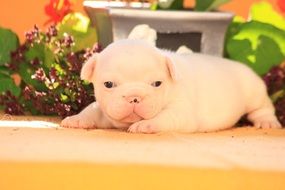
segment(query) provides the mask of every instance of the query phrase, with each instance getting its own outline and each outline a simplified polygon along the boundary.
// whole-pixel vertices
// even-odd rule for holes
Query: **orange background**
[[[49,19],[44,12],[44,5],[48,4],[49,0],[1,0],[0,7],[0,26],[2,27],[9,28],[16,32],[19,36],[22,42],[24,38],[24,32],[31,29],[35,23],[42,29],[44,29],[43,23]],[[232,0],[232,1],[221,7],[220,10],[225,10],[233,12],[238,15],[240,15],[247,18],[247,14],[251,4],[255,2],[260,2],[260,0]],[[72,0],[74,3],[73,10],[77,11],[84,12],[82,4],[83,0]],[[186,0],[186,5],[190,6],[194,5],[194,0]],[[275,6],[277,0],[267,0]]]

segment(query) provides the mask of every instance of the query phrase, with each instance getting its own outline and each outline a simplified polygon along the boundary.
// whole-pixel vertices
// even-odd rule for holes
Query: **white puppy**
[[[83,67],[81,74],[82,79],[93,82],[95,89],[96,101],[90,105],[77,115],[69,117],[63,120],[61,125],[65,127],[82,128],[122,128],[135,133],[152,133],[164,131],[201,132],[214,131],[232,127],[244,114],[248,114],[248,119],[253,122],[255,126],[266,128],[277,128],[281,127],[274,113],[274,108],[267,94],[265,84],[253,71],[244,65],[236,62],[212,56],[193,53],[189,54],[178,54],[161,50],[140,40],[121,40],[110,45],[99,54],[95,54]]]

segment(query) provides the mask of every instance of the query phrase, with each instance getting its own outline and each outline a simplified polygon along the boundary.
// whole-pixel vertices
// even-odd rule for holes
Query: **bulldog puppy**
[[[114,128],[125,129],[133,133],[152,133],[168,131],[189,132],[206,132],[224,129],[232,127],[244,114],[248,114],[248,118],[256,127],[267,128],[280,128],[281,126],[274,114],[274,108],[267,94],[263,81],[248,67],[240,63],[221,58],[194,53],[179,54],[158,49],[144,41],[128,39],[115,42],[103,50],[100,54],[96,54],[83,66],[81,74],[82,79],[93,82],[97,101],[90,105],[77,115],[65,118],[61,123],[62,127],[83,128]]]

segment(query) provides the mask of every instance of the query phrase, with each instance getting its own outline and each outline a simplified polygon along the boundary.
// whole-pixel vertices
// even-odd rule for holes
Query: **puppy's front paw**
[[[260,117],[256,119],[255,118],[254,125],[257,128],[282,128],[281,124],[279,122],[275,116],[266,117],[266,116],[264,117]]]
[[[91,120],[87,118],[85,118],[79,115],[75,115],[73,116],[67,117],[62,121],[60,125],[63,127],[68,128],[78,128],[89,129],[96,128],[96,127],[95,123]]]
[[[134,123],[128,128],[128,132],[133,133],[144,133],[149,134],[156,133],[157,131],[156,129],[155,131],[155,126],[151,121],[147,120],[143,120],[139,121],[135,123]]]

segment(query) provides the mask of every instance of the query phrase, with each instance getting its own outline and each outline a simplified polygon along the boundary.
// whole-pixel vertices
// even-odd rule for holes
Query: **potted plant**
[[[183,0],[160,0],[154,4],[134,2],[100,1],[95,1],[85,0],[84,5],[85,9],[90,18],[92,23],[96,25],[99,43],[104,47],[111,43],[114,40],[126,38],[130,32],[136,25],[143,24],[148,24],[149,26],[157,31],[157,47],[175,50],[181,45],[185,45],[195,51],[218,56],[223,56],[224,39],[225,33],[229,24],[232,20],[233,14],[224,12],[213,11],[220,5],[230,0],[216,0],[208,1],[196,0],[196,5],[194,9],[183,9]]]
[[[57,115],[64,117],[78,113],[89,104],[94,101],[94,93],[93,86],[85,81],[80,80],[80,71],[83,63],[95,52],[100,52],[100,47],[96,45],[96,30],[90,26],[90,22],[88,18],[80,13],[71,11],[69,1],[65,0],[60,7],[60,0],[51,0],[45,8],[47,15],[51,18],[45,23],[52,23],[45,32],[35,25],[33,29],[25,33],[26,40],[20,44],[17,34],[10,30],[0,27],[0,109],[8,114],[17,115],[28,114],[39,115]]]

